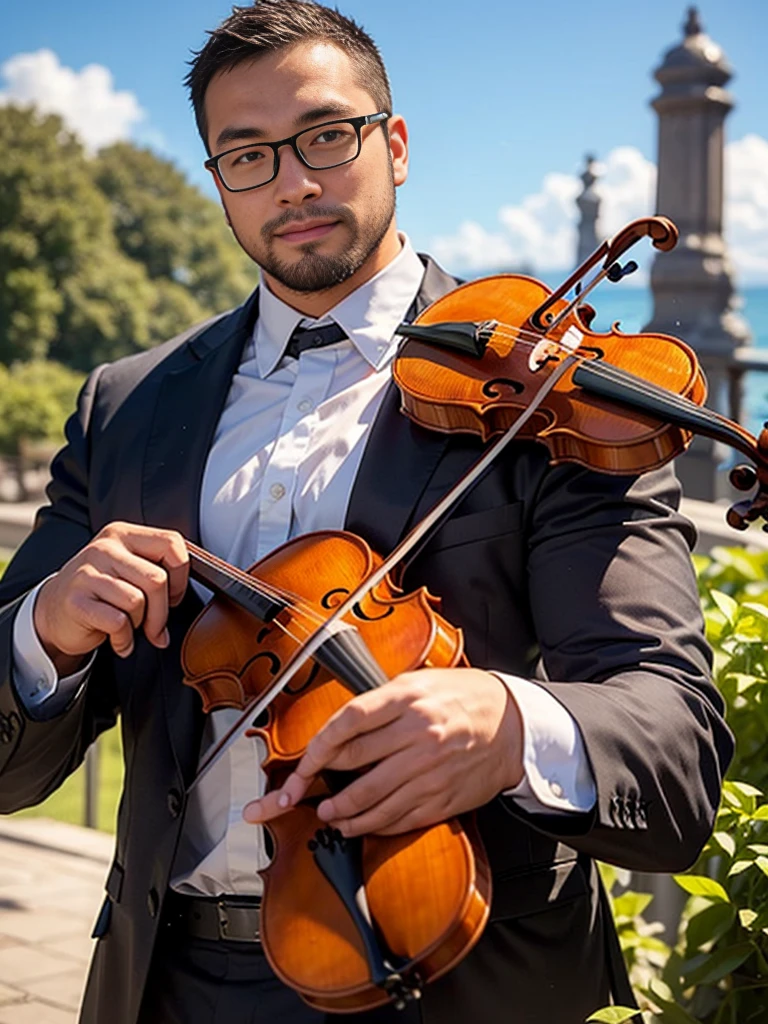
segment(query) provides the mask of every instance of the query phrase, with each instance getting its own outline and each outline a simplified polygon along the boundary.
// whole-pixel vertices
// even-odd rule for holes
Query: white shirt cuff
[[[21,703],[33,719],[43,720],[52,718],[61,713],[77,694],[92,666],[95,655],[95,651],[85,667],[72,675],[59,679],[56,669],[43,647],[35,630],[33,616],[35,603],[39,590],[49,577],[27,594],[18,611],[14,622],[13,639],[13,682]]]
[[[544,688],[529,680],[499,672],[493,672],[507,687],[515,700],[523,723],[523,757],[524,777],[518,786],[504,792],[504,796],[512,797],[521,808],[530,813],[575,812],[586,813],[596,804],[596,788],[580,731],[574,719],[565,707]]]

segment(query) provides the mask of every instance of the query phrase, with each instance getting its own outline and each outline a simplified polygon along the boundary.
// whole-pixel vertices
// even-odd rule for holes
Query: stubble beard
[[[375,252],[386,235],[395,214],[395,190],[394,185],[377,213],[361,225],[352,210],[344,207],[313,205],[303,209],[300,216],[290,212],[265,224],[261,230],[260,243],[243,239],[235,232],[239,244],[261,269],[288,289],[300,293],[322,292],[343,283],[355,274]],[[292,263],[280,259],[274,251],[274,232],[289,224],[300,225],[301,221],[315,218],[334,219],[347,228],[350,238],[349,243],[342,252],[335,254],[324,254],[319,251],[322,241],[308,243],[300,248],[301,257]]]

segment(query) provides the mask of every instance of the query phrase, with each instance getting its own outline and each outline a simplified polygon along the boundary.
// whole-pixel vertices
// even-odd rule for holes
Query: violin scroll
[[[667,217],[658,215],[650,217],[640,218],[629,223],[622,229],[607,243],[607,252],[603,265],[608,268],[630,248],[644,237],[649,237],[654,247],[661,251],[669,251],[676,246],[679,235],[676,225]]]

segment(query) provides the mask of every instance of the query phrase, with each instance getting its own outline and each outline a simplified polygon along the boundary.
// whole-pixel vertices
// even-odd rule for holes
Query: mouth
[[[290,244],[299,244],[313,241],[326,236],[341,222],[333,219],[333,221],[319,221],[301,222],[294,227],[289,225],[285,231],[275,233],[275,237]]]

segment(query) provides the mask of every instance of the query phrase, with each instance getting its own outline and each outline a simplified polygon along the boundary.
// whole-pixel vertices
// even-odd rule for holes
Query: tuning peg
[[[611,265],[607,272],[607,279],[615,284],[638,269],[638,264],[633,260],[629,260],[623,267],[617,262]]]
[[[731,507],[726,514],[726,520],[729,526],[737,530],[742,531],[746,530],[750,524],[746,514],[749,510],[750,506],[750,502],[739,502]]]
[[[731,470],[729,476],[730,482],[735,489],[742,491],[747,491],[752,489],[757,484],[758,480],[757,473],[754,467],[748,464],[740,464]]]

